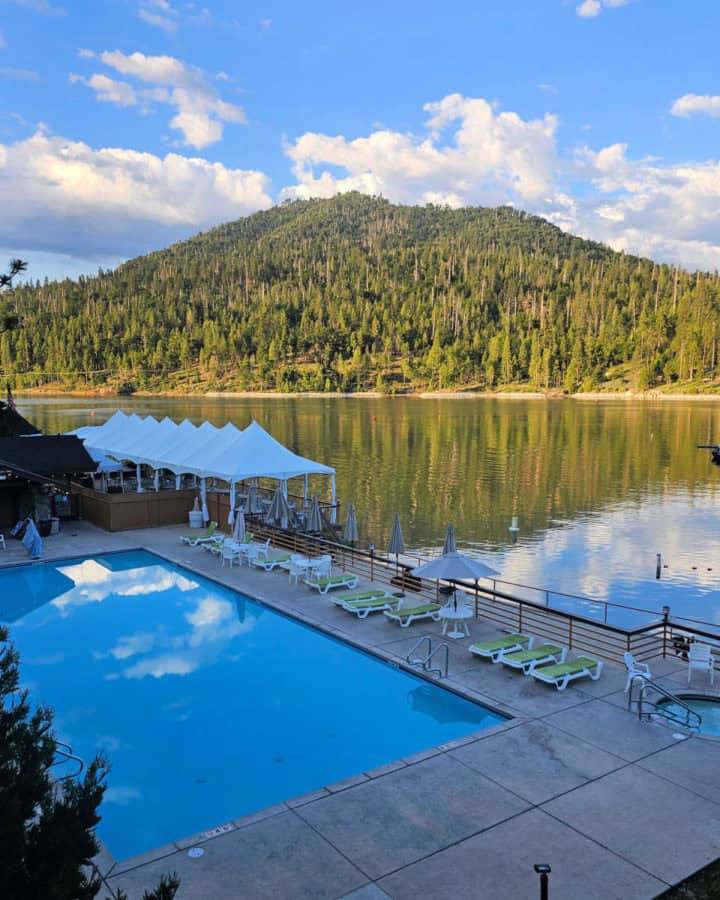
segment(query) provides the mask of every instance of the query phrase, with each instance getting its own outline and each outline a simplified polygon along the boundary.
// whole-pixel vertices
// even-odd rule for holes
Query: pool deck
[[[599,681],[580,680],[563,692],[471,656],[465,639],[450,642],[449,678],[441,683],[513,717],[502,725],[391,763],[227,824],[215,834],[196,835],[117,864],[105,850],[96,860],[109,888],[125,890],[132,899],[156,884],[162,873],[176,871],[182,880],[177,900],[219,900],[232,897],[379,900],[383,898],[527,898],[539,895],[533,864],[546,861],[553,867],[550,882],[552,900],[653,898],[720,855],[720,741],[695,736],[679,740],[667,726],[640,722],[626,710],[625,670],[607,665]],[[174,527],[110,534],[83,523],[68,523],[63,533],[46,541],[46,560],[143,547],[239,590],[279,610],[399,664],[420,635],[440,635],[440,624],[418,623],[405,630],[378,615],[361,621],[334,606],[329,598],[288,583],[284,573],[221,567],[216,557],[178,542],[187,529]],[[676,691],[686,686],[686,664],[675,658],[651,662],[654,676]],[[482,620],[470,620],[471,641],[496,636],[498,627]],[[0,565],[29,561],[21,547],[10,541]],[[707,690],[703,675],[694,674],[692,689]],[[187,849],[198,845],[206,851],[200,858],[188,858]]]

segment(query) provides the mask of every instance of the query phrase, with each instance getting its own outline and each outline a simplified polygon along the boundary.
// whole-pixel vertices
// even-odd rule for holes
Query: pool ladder
[[[74,754],[70,745],[57,739],[55,742],[56,746],[55,755],[50,767],[57,767],[65,765],[69,763],[77,767],[75,771],[64,773],[55,777],[55,781],[62,784],[65,781],[74,779],[80,775],[84,768],[84,762],[81,758]]]
[[[658,715],[673,723],[684,727],[690,730],[699,730],[702,722],[702,717],[679,697],[674,694],[658,683],[640,674],[632,677],[628,694],[628,710],[632,710],[632,703],[636,702],[639,721],[650,721],[653,715]],[[661,704],[647,699],[646,694],[647,689],[653,691],[678,706],[684,711],[684,715],[672,713]],[[637,684],[640,688],[635,699],[634,690]]]
[[[418,639],[406,656],[406,662],[411,666],[421,669],[429,674],[437,674],[439,678],[448,677],[449,655],[449,646],[445,641],[433,647],[432,639],[430,635],[425,635]],[[444,652],[444,666],[432,666],[431,664],[435,655]],[[426,643],[427,645],[427,652],[423,656],[420,648]],[[419,655],[415,655],[417,650]]]

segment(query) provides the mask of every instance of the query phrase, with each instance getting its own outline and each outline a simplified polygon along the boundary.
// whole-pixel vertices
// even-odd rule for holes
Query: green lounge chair
[[[266,571],[271,571],[275,568],[281,566],[289,561],[291,557],[290,553],[279,552],[269,553],[263,557],[257,556],[250,559],[251,564]]]
[[[543,644],[534,648],[503,655],[500,661],[504,665],[522,670],[524,674],[529,674],[538,666],[550,663],[563,663],[567,654],[567,649],[553,644]]]
[[[316,577],[309,575],[305,581],[308,587],[316,589],[322,594],[326,594],[329,590],[340,587],[355,588],[359,581],[358,576],[345,572],[340,574],[321,577]]]
[[[387,591],[381,588],[358,591],[336,595],[332,598],[334,603],[339,606],[348,602],[368,600],[384,597],[388,595]]]
[[[382,596],[374,596],[366,599],[344,600],[338,603],[336,598],[335,602],[346,611],[354,614],[359,618],[365,619],[370,612],[382,612],[396,609],[401,599],[386,592],[382,592]]]
[[[553,665],[549,665],[534,669],[530,674],[536,679],[555,686],[560,691],[565,689],[570,681],[580,678],[589,677],[593,680],[598,680],[603,669],[603,662],[589,657],[580,656],[568,661]]]
[[[533,638],[524,635],[519,633],[513,633],[495,639],[490,641],[472,644],[469,649],[471,653],[482,658],[489,658],[494,663],[498,663],[504,655],[515,652],[532,648]]]
[[[211,521],[205,533],[198,535],[185,535],[181,537],[181,542],[190,546],[194,546],[213,540],[213,537],[218,527],[218,523],[214,521]]]
[[[432,603],[413,607],[401,607],[396,610],[390,610],[384,611],[384,615],[392,621],[398,622],[401,627],[407,627],[415,621],[427,619],[434,621],[439,621],[440,615],[441,605]]]

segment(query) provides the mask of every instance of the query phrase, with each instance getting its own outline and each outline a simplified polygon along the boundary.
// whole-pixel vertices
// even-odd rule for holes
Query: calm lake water
[[[363,545],[373,541],[379,550],[386,545],[394,511],[400,512],[407,549],[426,556],[441,549],[446,522],[455,524],[459,545],[496,568],[505,580],[658,611],[667,603],[674,614],[720,623],[720,470],[710,464],[709,452],[695,449],[697,443],[720,440],[720,404],[711,401],[675,402],[492,400],[349,399],[327,398],[278,399],[20,398],[18,407],[35,425],[48,432],[66,431],[82,425],[102,424],[116,409],[221,425],[229,420],[244,428],[254,417],[278,439],[300,453],[336,467],[339,499],[356,504]],[[611,610],[610,620],[625,626],[648,618]],[[514,543],[508,530],[513,514],[519,518],[520,535]],[[659,583],[655,578],[655,554],[661,552],[665,566]],[[586,614],[601,617],[605,611],[600,604],[587,604]],[[554,606],[566,602],[555,596]]]

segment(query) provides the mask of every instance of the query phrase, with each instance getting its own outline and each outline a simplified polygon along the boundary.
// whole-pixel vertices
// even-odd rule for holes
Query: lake
[[[696,450],[696,444],[720,440],[720,405],[715,401],[612,401],[380,398],[22,398],[18,399],[19,410],[45,432],[60,432],[105,421],[116,409],[221,425],[229,420],[244,428],[254,417],[278,439],[299,453],[336,467],[339,499],[356,504],[362,544],[386,545],[394,512],[399,510],[408,551],[428,555],[441,549],[447,521],[455,525],[459,546],[491,564],[506,580],[653,610],[669,605],[673,614],[720,623],[720,469],[711,465],[709,451]],[[613,611],[609,620],[628,625],[647,618]],[[515,542],[509,530],[512,516],[518,516],[520,530]],[[664,567],[660,581],[655,579],[656,553],[661,553]],[[587,614],[600,615],[600,608],[589,604]]]

